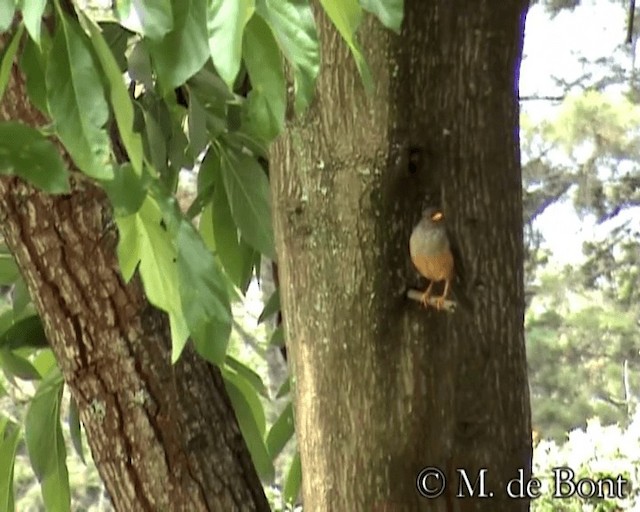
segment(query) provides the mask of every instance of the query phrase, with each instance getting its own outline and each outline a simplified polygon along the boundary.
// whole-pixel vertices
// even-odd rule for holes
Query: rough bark
[[[238,426],[219,371],[187,349],[176,366],[170,364],[170,334],[167,317],[149,305],[137,276],[128,284],[122,282],[115,253],[117,235],[110,225],[111,211],[103,191],[86,181],[75,180],[71,195],[47,196],[16,178],[0,176],[0,230],[17,262],[42,320],[52,349],[71,392],[77,402],[95,462],[117,511],[200,511],[219,510],[266,511],[270,510]],[[0,108],[0,120],[18,120],[35,127],[47,121],[28,104],[23,78],[16,65]]]
[[[407,0],[402,37],[396,37],[368,18],[359,35],[375,78],[375,91],[367,99],[349,52],[331,24],[318,12],[323,60],[316,99],[305,119],[291,120],[285,134],[273,149],[271,162],[277,246],[287,341],[294,364],[296,399],[296,426],[302,465],[305,510],[409,511],[414,510],[527,510],[528,502],[507,498],[504,484],[522,469],[529,475],[531,454],[530,415],[523,330],[522,207],[518,131],[517,77],[521,53],[526,2],[522,0],[453,1],[447,0]],[[403,293],[416,279],[408,255],[408,236],[424,205],[431,203],[443,204],[451,235],[460,249],[470,309],[450,314],[422,309]],[[426,466],[438,466],[448,477],[447,491],[437,500],[425,500],[415,490],[416,475]],[[486,487],[493,499],[455,499],[459,478],[456,468],[465,469],[473,483],[480,468],[487,468]]]

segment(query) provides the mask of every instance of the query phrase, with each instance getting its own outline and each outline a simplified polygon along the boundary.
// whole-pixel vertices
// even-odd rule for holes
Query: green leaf
[[[283,397],[287,395],[290,391],[291,385],[291,381],[289,377],[287,377],[287,378],[280,387],[276,395],[276,399],[282,398]]]
[[[47,94],[45,74],[45,69],[46,63],[41,50],[32,39],[27,39],[24,45],[20,62],[20,66],[25,75],[28,96],[30,101],[43,113],[48,115]],[[48,39],[43,39],[42,46],[45,47],[45,42],[50,43]]]
[[[349,47],[353,55],[360,75],[366,90],[370,93],[373,89],[373,80],[369,69],[356,38],[356,32],[362,19],[363,12],[357,0],[320,0],[323,7]]]
[[[229,89],[233,89],[234,81],[240,68],[242,49],[242,36],[245,25],[253,14],[255,7],[255,0],[209,0],[207,11],[207,24],[209,48],[214,65],[219,74],[227,84]]]
[[[68,172],[55,146],[36,130],[16,122],[0,122],[0,174],[19,176],[45,191],[54,194],[69,193]]]
[[[84,453],[84,448],[82,442],[82,438],[79,414],[78,405],[74,398],[70,397],[68,421],[69,431],[72,443],[80,459],[86,464]]]
[[[260,16],[253,16],[247,25],[244,36],[243,47],[243,56],[251,82],[252,88],[245,103],[245,115],[247,119],[246,128],[253,132],[269,142],[283,130],[286,105],[286,86],[281,55],[271,30]]]
[[[259,433],[261,440],[265,434],[266,426],[266,420],[262,403],[254,387],[245,379],[244,375],[236,371],[235,369],[228,366],[222,366],[222,373],[226,384],[232,383],[242,394],[243,397],[250,409],[252,418]]]
[[[137,174],[134,170],[131,164],[127,162],[115,170],[114,179],[110,181],[103,182],[103,187],[107,193],[114,208],[115,216],[123,216],[132,214],[138,211],[146,196],[147,192],[144,182]]]
[[[72,22],[63,12],[58,13],[58,27],[54,38],[46,71],[47,94],[49,110],[55,122],[57,133],[79,168],[88,175],[97,179],[111,179],[113,175],[110,159],[110,142],[108,134],[104,128],[109,116],[109,108],[106,100],[101,76],[97,68],[86,37],[80,30],[77,23]]]
[[[5,51],[3,52],[2,59],[0,63],[0,101],[2,101],[6,87],[7,86],[10,74],[18,47],[24,31],[24,27],[21,25],[13,36],[10,43],[6,47]]]
[[[264,412],[256,392],[238,374],[223,368],[222,372],[229,397],[233,405],[240,428],[259,476],[264,481],[272,481],[275,475],[274,467],[263,440],[264,430]]]
[[[216,138],[220,133],[228,131],[227,113],[229,104],[238,101],[235,95],[231,93],[225,83],[213,70],[213,66],[211,65],[211,70],[208,69],[209,63],[195,75],[188,81],[190,94],[194,95],[205,110],[205,121],[208,132],[208,139]]]
[[[0,254],[0,285],[8,285],[12,284],[17,279],[20,274],[17,266],[13,257],[9,254]]]
[[[41,42],[41,35],[42,17],[44,13],[47,2],[47,0],[22,0],[22,15],[24,24],[32,40],[39,46]]]
[[[271,259],[275,261],[275,254],[271,212],[270,191],[268,179],[261,166],[253,157],[241,152],[221,150],[221,172],[231,211],[234,220],[245,240],[256,249]]]
[[[400,34],[404,13],[403,4],[403,0],[358,0],[363,9],[375,15],[383,24],[385,26],[398,34]]]
[[[134,46],[128,57],[128,73],[132,79],[144,85],[147,90],[153,89],[153,71],[151,65],[150,56],[144,40],[139,40]]]
[[[107,77],[111,103],[120,135],[133,169],[139,177],[143,174],[143,149],[141,135],[133,131],[134,112],[130,97],[124,82],[123,76],[110,48],[97,25],[81,11],[79,11],[91,35],[91,41],[101,64],[103,71]]]
[[[50,348],[46,348],[35,351],[35,356],[32,361],[34,367],[38,372],[41,376],[46,375],[54,366],[58,366],[53,353]]]
[[[25,318],[21,319],[10,326],[7,330],[0,334],[0,347],[9,350],[14,350],[27,347],[34,348],[40,348],[48,346],[48,344],[41,320],[38,315],[33,315]]]
[[[211,186],[203,190],[199,191],[196,197],[190,206],[185,215],[187,219],[192,220],[198,215],[202,213],[204,209],[211,201],[214,188]]]
[[[266,446],[273,460],[277,457],[288,442],[293,436],[295,431],[294,424],[293,410],[292,403],[289,402],[272,426],[266,440]]]
[[[314,93],[316,79],[319,72],[320,62],[320,53],[314,18],[308,0],[256,0],[256,11],[271,27],[281,49],[293,67],[295,84],[295,109],[297,113],[303,112],[309,105]]]
[[[170,235],[163,226],[163,215],[155,200],[148,195],[141,207],[135,214],[124,217],[116,217],[120,237],[117,251],[123,278],[128,282],[139,263],[139,268],[146,295],[151,303],[169,314],[172,337],[173,353],[180,353],[186,343],[189,332],[182,310],[178,280],[177,257]]]
[[[129,40],[135,34],[128,30],[120,24],[115,22],[100,22],[99,29],[109,51],[113,58],[121,75],[121,81],[125,81],[122,75],[127,69],[127,55],[129,48]],[[94,26],[97,23],[85,14],[84,19],[91,22]],[[82,23],[84,30],[91,29],[83,21]],[[93,36],[92,29],[90,31],[91,38]]]
[[[277,313],[280,309],[280,300],[279,289],[276,289],[268,300],[263,309],[258,319],[258,324],[262,323],[268,318]]]
[[[207,249],[191,223],[183,220],[180,224],[176,241],[180,298],[184,316],[199,354],[214,364],[221,365],[224,361],[231,328],[231,309],[224,280],[211,252]],[[179,355],[174,352],[172,358],[174,363]]]
[[[344,39],[350,45],[363,18],[363,12],[357,0],[319,0],[324,9]]]
[[[173,18],[171,0],[137,0],[132,2],[128,1],[121,1],[116,3],[118,16],[121,24],[130,30],[141,33],[151,40],[159,40],[172,30],[174,21]]]
[[[15,459],[18,443],[20,439],[20,430],[17,425],[0,415],[0,510],[12,511],[15,510],[13,489],[14,479],[14,467]]]
[[[5,348],[0,348],[0,366],[7,375],[11,378],[18,378],[24,380],[39,380],[41,376],[32,364],[28,360]]]
[[[70,511],[70,500],[69,479],[66,464],[66,449],[60,421],[60,408],[64,383],[58,367],[54,367],[45,377],[39,385],[38,389],[29,406],[25,421],[25,438],[28,452],[32,467],[41,485],[42,496],[46,509],[50,511]]]
[[[279,325],[273,332],[268,343],[271,346],[276,346],[281,347],[285,345],[284,332],[282,325]]]
[[[261,378],[256,372],[241,362],[231,356],[226,356],[225,363],[227,367],[244,378],[253,388],[256,392],[265,397],[268,397],[268,391]]]
[[[0,3],[0,33],[5,32],[10,26],[13,20],[15,9],[15,0],[2,0]]]
[[[302,479],[302,470],[301,466],[300,455],[298,451],[296,451],[291,463],[285,482],[283,490],[283,497],[285,502],[292,504],[296,501],[300,491]]]
[[[230,279],[237,287],[242,287],[244,275],[243,270],[246,266],[247,255],[238,238],[238,230],[232,216],[224,186],[219,175],[213,191],[211,217],[216,254]],[[215,160],[219,166],[219,160],[215,158],[206,158],[204,163],[208,165],[202,170],[206,170],[211,167],[211,162]]]
[[[11,309],[6,309],[6,307],[2,307],[0,310],[0,331],[5,331],[10,328],[13,322],[13,317]]]
[[[20,277],[14,284],[13,301],[13,318],[19,318],[28,310],[29,306],[34,307],[24,280]]]
[[[158,78],[165,88],[172,89],[182,84],[199,70],[205,63],[210,55],[208,44],[206,21],[207,14],[205,2],[200,0],[184,0],[173,3],[174,28],[158,42],[150,41],[148,46]]]
[[[188,118],[188,136],[191,151],[196,155],[201,153],[205,148],[209,141],[209,136],[206,124],[206,111],[196,95],[190,93],[189,97]]]
[[[161,124],[162,119],[157,119],[155,115],[147,110],[143,111],[145,126],[145,151],[153,167],[162,175],[166,174],[167,170],[167,146],[170,129]],[[167,112],[162,112],[159,106],[157,114],[169,113]]]

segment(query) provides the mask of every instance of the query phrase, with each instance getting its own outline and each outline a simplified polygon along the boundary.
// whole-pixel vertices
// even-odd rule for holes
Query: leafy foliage
[[[320,63],[319,45],[311,4],[306,0],[150,0],[117,2],[111,11],[84,8],[63,0],[27,0],[0,4],[0,32],[12,30],[0,64],[0,98],[8,83],[12,64],[17,61],[25,76],[29,101],[44,114],[50,123],[36,128],[13,122],[0,123],[0,173],[20,176],[48,193],[71,193],[68,171],[55,144],[61,142],[78,170],[105,190],[112,204],[119,235],[118,252],[122,276],[127,281],[138,271],[149,301],[169,315],[172,339],[172,361],[176,361],[190,339],[201,356],[220,366],[244,436],[259,473],[266,482],[274,479],[274,461],[293,435],[293,410],[290,402],[272,428],[267,430],[262,400],[268,394],[260,377],[243,363],[226,353],[232,324],[232,301],[246,290],[264,258],[275,259],[266,149],[284,127],[287,95],[286,65],[291,68],[295,112],[302,113],[311,103]],[[47,510],[70,510],[70,493],[60,418],[63,381],[44,339],[44,330],[9,253],[0,251],[0,285],[9,286],[10,295],[0,310],[0,366],[10,381],[31,380],[37,385],[24,425],[24,436]],[[355,34],[365,10],[374,13],[387,26],[398,32],[402,18],[402,0],[358,2],[349,3],[349,16],[344,18],[336,1],[325,1],[325,7],[347,41],[368,88],[373,83]],[[23,437],[18,427],[3,418],[0,423],[0,508],[13,509],[13,462],[17,443]],[[186,212],[180,211],[175,200],[180,173],[190,170],[198,175],[198,195]],[[301,470],[298,456],[287,473],[284,496],[288,503],[295,502],[300,487]],[[69,423],[72,444],[82,456],[81,428],[76,404],[71,401]],[[276,293],[260,320],[272,315],[280,308]],[[281,344],[284,337],[280,326],[274,339]]]
[[[569,512],[581,512],[585,510],[604,512],[622,510],[637,510],[640,500],[637,466],[640,461],[639,445],[640,417],[636,414],[628,427],[624,428],[615,425],[603,426],[596,420],[590,421],[585,428],[572,430],[564,442],[541,441],[534,447],[533,466],[533,475],[541,481],[542,485],[540,498],[531,501],[531,512],[554,512],[558,510]],[[619,498],[613,495],[602,498],[581,498],[576,494],[561,499],[553,498],[554,482],[553,468],[568,467],[575,473],[574,481],[584,477],[596,480],[607,478],[614,480],[619,476],[627,482],[623,487],[623,496]],[[603,486],[604,493],[607,494],[607,486]]]

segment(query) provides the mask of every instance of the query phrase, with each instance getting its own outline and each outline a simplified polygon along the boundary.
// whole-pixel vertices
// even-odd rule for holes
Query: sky
[[[626,4],[609,0],[586,0],[573,11],[564,10],[551,19],[540,4],[533,5],[528,13],[525,30],[524,51],[520,77],[520,93],[522,97],[535,96],[558,96],[564,93],[554,82],[553,76],[569,81],[578,77],[585,69],[578,59],[582,56],[590,60],[613,55],[626,36],[627,27],[626,16]],[[558,265],[582,261],[582,242],[588,239],[603,239],[610,230],[635,216],[635,226],[640,229],[640,221],[636,212],[630,211],[600,225],[596,225],[593,217],[579,218],[575,215],[569,199],[551,206],[536,220],[535,225],[544,235],[546,242],[544,246],[552,251],[552,262]],[[523,101],[522,108],[532,119],[539,120],[552,114],[559,104],[547,101]],[[621,64],[631,67],[630,59],[619,53]]]

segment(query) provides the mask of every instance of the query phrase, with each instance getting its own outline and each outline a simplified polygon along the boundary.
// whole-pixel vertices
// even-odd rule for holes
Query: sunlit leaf
[[[0,3],[0,33],[6,31],[10,26],[13,19],[16,5],[15,4],[15,0],[2,0]]]
[[[300,491],[302,479],[302,470],[301,466],[300,455],[297,450],[291,462],[291,465],[287,474],[283,490],[283,497],[286,503],[294,503],[296,500]]]
[[[291,381],[289,377],[287,377],[287,378],[280,387],[277,393],[276,394],[276,399],[281,398],[287,395],[290,391],[291,385]]]
[[[84,448],[82,442],[82,438],[81,429],[78,406],[74,398],[70,397],[68,420],[69,431],[72,443],[78,455],[82,461],[86,463],[84,455]]]
[[[272,458],[275,459],[293,436],[295,431],[294,424],[294,420],[292,403],[289,402],[272,426],[268,434],[266,441],[267,448]]]
[[[232,216],[225,188],[219,176],[213,191],[211,217],[216,254],[230,279],[238,287],[242,287],[243,271],[246,263],[239,239],[236,224]],[[216,157],[204,159],[207,165],[203,170],[209,169],[213,165],[209,162],[215,161],[220,162]]]
[[[78,167],[88,175],[97,179],[110,179],[113,175],[110,160],[110,142],[107,132],[104,128],[109,116],[109,109],[102,83],[102,78],[97,68],[86,36],[80,31],[79,26],[68,18],[66,14],[59,12],[58,19],[59,23],[54,37],[46,72],[47,94],[49,110],[55,122],[56,131]]]
[[[41,50],[32,39],[27,39],[24,44],[20,61],[20,69],[25,73],[27,92],[28,96],[33,105],[39,109],[43,113],[48,114],[47,95],[45,72],[45,68],[46,64]],[[44,38],[43,33],[42,47],[46,46],[45,41],[50,45],[50,40]]]
[[[275,260],[275,254],[271,212],[270,188],[267,177],[259,163],[252,157],[244,153],[233,151],[221,151],[221,172],[231,211],[234,220],[245,240],[255,248],[268,257]]]
[[[148,195],[141,207],[135,214],[123,217],[116,217],[120,237],[117,251],[123,278],[129,280],[139,263],[140,273],[147,297],[151,303],[169,314],[172,337],[173,352],[180,353],[185,345],[189,332],[182,310],[178,280],[177,255],[171,239],[163,225],[163,215],[157,203]]]
[[[91,35],[90,39],[96,52],[104,73],[107,78],[110,98],[119,132],[133,168],[138,176],[142,175],[143,155],[143,149],[141,135],[133,131],[134,112],[130,97],[124,82],[122,72],[115,59],[111,49],[113,45],[108,45],[99,27],[87,16],[80,12]]]
[[[270,28],[260,16],[253,16],[247,25],[244,36],[243,47],[243,57],[251,82],[252,88],[245,104],[246,128],[266,140],[270,141],[281,132],[283,128],[286,105],[286,85],[281,54]]]
[[[399,34],[401,27],[404,13],[403,8],[404,0],[358,0],[363,9],[373,14],[388,28]]]
[[[183,0],[172,4],[173,8],[174,24],[173,29],[159,41],[149,41],[148,47],[159,79],[165,88],[172,89],[182,84],[202,67],[210,55],[208,43],[206,21],[206,2],[198,0]]]
[[[233,89],[233,83],[240,68],[242,49],[242,36],[245,25],[252,15],[255,8],[255,0],[209,0],[207,11],[207,24],[209,47],[215,68],[228,85],[229,89]]]
[[[279,325],[273,332],[271,336],[269,341],[269,345],[281,347],[285,345],[284,332],[282,325]]]
[[[41,382],[29,406],[25,421],[25,438],[32,467],[40,482],[43,501],[47,510],[58,511],[70,511],[70,499],[69,480],[66,462],[66,448],[62,432],[60,417],[60,408],[64,383],[58,367],[54,367]]]
[[[10,74],[14,61],[15,56],[24,32],[24,27],[21,25],[13,36],[10,43],[6,47],[4,52],[3,52],[0,64],[0,101],[2,101],[6,87],[7,86]]]
[[[20,430],[17,425],[0,415],[0,510],[12,511],[15,510],[13,489],[14,481],[14,467],[15,459],[18,443],[20,439]]]
[[[9,254],[0,254],[0,285],[7,285],[11,284],[16,280],[19,275],[19,271],[13,257]]]
[[[349,47],[353,55],[364,85],[367,91],[371,91],[373,87],[373,80],[369,69],[356,38],[356,32],[362,19],[363,12],[357,0],[320,0],[323,7]]]
[[[230,356],[226,356],[225,363],[231,370],[240,375],[253,387],[256,392],[263,396],[267,397],[268,393],[267,389],[263,382],[261,377],[253,370],[243,363]]]
[[[129,0],[116,2],[116,10],[121,23],[125,27],[135,32],[141,33],[151,40],[161,40],[173,27],[173,22],[172,4],[171,0]]]
[[[279,289],[276,289],[266,303],[258,319],[258,324],[263,322],[270,317],[276,313],[280,310],[280,298]]]
[[[271,27],[281,49],[293,67],[295,84],[295,110],[299,113],[303,112],[309,105],[314,92],[316,79],[319,71],[320,61],[320,53],[314,18],[308,0],[256,0],[256,10]]]
[[[240,428],[259,476],[264,482],[273,480],[275,472],[272,462],[263,440],[264,430],[264,411],[255,390],[236,373],[223,369],[223,374],[227,391],[237,417]]]
[[[115,170],[113,180],[103,182],[103,186],[109,197],[114,208],[114,211],[117,216],[122,216],[134,213],[140,208],[146,196],[147,192],[144,182],[133,169],[131,164],[127,162]]]
[[[231,309],[223,278],[212,254],[206,247],[192,225],[186,221],[181,221],[176,242],[180,297],[185,318],[198,352],[210,362],[221,365],[224,361],[231,328]]]
[[[41,378],[41,376],[32,364],[27,359],[8,349],[2,348],[0,350],[0,366],[7,375],[12,378],[18,378],[24,380],[37,380]]]
[[[22,0],[22,15],[24,24],[32,40],[39,46],[41,42],[41,37],[42,17],[48,0]]]

